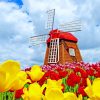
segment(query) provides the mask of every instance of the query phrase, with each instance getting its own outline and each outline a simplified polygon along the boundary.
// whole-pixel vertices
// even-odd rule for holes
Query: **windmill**
[[[77,44],[78,41],[76,37],[71,34],[70,32],[74,32],[81,31],[81,24],[80,20],[76,20],[68,23],[66,23],[59,25],[59,29],[53,29],[54,27],[53,28],[54,24],[55,10],[56,9],[51,9],[53,10],[49,10],[47,11],[48,19],[46,25],[46,29],[50,30],[49,31],[49,34],[46,34],[30,37],[30,40],[31,46],[39,45],[43,43],[46,43],[47,45],[47,47],[45,55],[44,63],[45,65],[50,64],[65,64],[67,62],[77,62],[82,61],[82,58],[79,50]]]

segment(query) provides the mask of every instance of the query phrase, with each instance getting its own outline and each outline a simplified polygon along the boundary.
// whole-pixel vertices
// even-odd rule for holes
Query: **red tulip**
[[[81,77],[72,72],[68,77],[67,81],[66,81],[68,85],[73,87],[74,86],[78,83],[80,82],[81,78]]]
[[[82,96],[87,96],[84,90],[86,87],[84,86],[82,86],[78,88],[78,94],[82,94]]]
[[[59,74],[60,78],[63,78],[67,76],[68,72],[66,71],[59,71]]]
[[[15,93],[15,97],[16,99],[21,98],[21,96],[23,93],[23,88],[21,89],[16,91]]]
[[[91,67],[89,70],[86,70],[88,74],[88,75],[93,76],[94,76],[94,71]]]

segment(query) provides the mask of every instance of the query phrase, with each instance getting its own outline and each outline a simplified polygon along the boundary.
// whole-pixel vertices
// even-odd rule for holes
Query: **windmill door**
[[[59,38],[55,38],[57,39],[51,39],[50,44],[49,54],[48,59],[48,63],[52,63],[50,64],[57,63],[59,60]]]

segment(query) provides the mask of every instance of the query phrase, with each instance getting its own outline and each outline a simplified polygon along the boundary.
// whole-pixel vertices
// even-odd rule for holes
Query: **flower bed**
[[[99,86],[100,82],[100,63],[92,64],[82,62],[74,63],[67,63],[64,65],[45,65],[41,66],[35,65],[22,71],[20,68],[20,64],[17,62],[12,60],[8,60],[0,65],[0,78],[1,76],[0,85],[0,100],[12,100],[16,99],[21,100],[73,100],[100,100],[100,92],[99,94],[100,88]]]

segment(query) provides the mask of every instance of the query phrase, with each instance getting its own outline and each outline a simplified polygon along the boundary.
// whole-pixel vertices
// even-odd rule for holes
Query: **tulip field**
[[[100,100],[100,62],[93,64],[86,63],[82,62],[67,63],[64,65],[55,65],[57,64],[38,66],[40,65],[34,65],[23,70],[22,70],[19,62],[12,60],[8,60],[0,64],[0,100]]]

